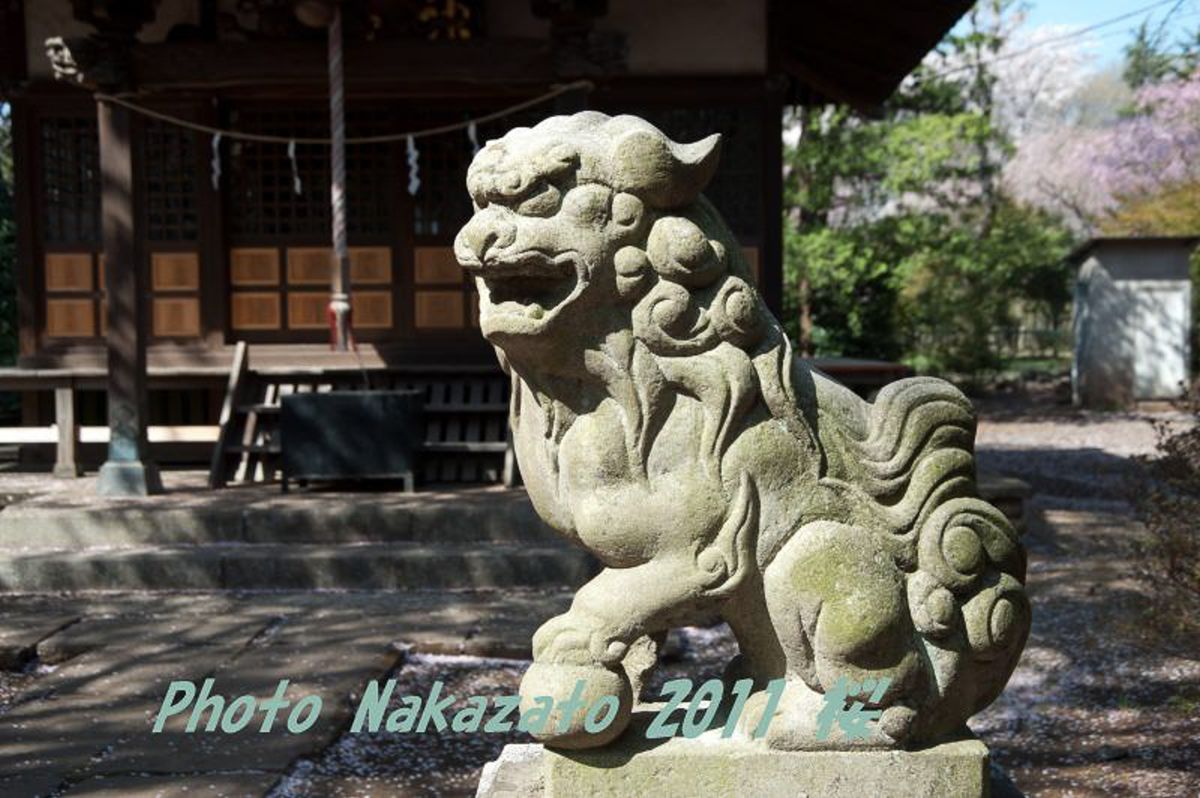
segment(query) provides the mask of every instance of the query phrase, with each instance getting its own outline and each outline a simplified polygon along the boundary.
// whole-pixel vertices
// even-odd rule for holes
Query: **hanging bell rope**
[[[329,105],[332,137],[330,149],[331,161],[331,212],[333,252],[335,262],[332,269],[331,294],[327,312],[331,328],[331,348],[340,351],[347,351],[353,346],[350,287],[350,269],[347,234],[346,202],[345,125],[342,38],[342,22],[340,8],[335,4],[331,21],[327,29],[330,94]]]

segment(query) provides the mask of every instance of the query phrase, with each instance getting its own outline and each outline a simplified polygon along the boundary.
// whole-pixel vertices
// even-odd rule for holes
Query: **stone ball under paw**
[[[582,749],[602,746],[618,737],[629,724],[633,705],[633,696],[630,683],[623,670],[616,671],[601,667],[544,663],[534,662],[523,677],[520,687],[522,717],[544,705],[547,697],[554,701],[548,720],[540,730],[530,732],[533,737],[547,746],[568,749]],[[599,706],[606,696],[616,697],[615,713],[610,700]]]

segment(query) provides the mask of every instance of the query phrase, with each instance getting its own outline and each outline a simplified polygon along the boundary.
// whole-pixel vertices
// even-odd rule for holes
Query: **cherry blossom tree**
[[[1134,112],[1109,126],[1096,129],[1066,127],[1034,134],[1025,140],[1006,169],[1005,181],[1016,198],[1040,207],[1066,213],[1083,231],[1093,231],[1126,203],[1140,200],[1200,180],[1200,69],[1192,75],[1145,86],[1135,94]]]

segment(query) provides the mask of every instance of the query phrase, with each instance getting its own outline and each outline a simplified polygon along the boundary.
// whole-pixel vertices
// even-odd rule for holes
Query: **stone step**
[[[540,521],[523,491],[465,491],[437,494],[296,494],[286,497],[274,492],[254,491],[253,501],[239,501],[238,488],[227,491],[89,506],[72,506],[46,500],[11,505],[0,512],[0,553],[66,550],[99,547],[137,547],[155,545],[196,545],[230,543],[277,544],[391,543],[556,543],[560,539]]]
[[[538,517],[524,491],[483,488],[420,492],[413,494],[300,491],[284,496],[272,485],[214,491],[194,489],[138,500],[108,502],[96,499],[89,484],[80,484],[78,491],[48,493],[16,501],[0,511],[0,554],[104,548],[239,543],[259,544],[412,543],[505,543],[556,544],[560,540]],[[980,492],[1020,526],[1030,486],[1018,480],[981,473],[979,480]]]
[[[535,588],[579,586],[597,571],[593,560],[582,550],[563,543],[547,545],[513,544],[365,544],[249,544],[137,547],[0,553],[0,592],[30,592],[94,590],[276,590],[315,589],[364,590]]]

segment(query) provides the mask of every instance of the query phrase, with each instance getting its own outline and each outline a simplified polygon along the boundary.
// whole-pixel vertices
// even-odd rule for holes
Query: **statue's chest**
[[[606,403],[594,412],[576,419],[561,441],[558,452],[558,486],[561,500],[582,543],[611,565],[629,565],[649,559],[672,535],[701,536],[723,517],[724,509],[721,487],[699,456],[698,438],[687,412],[673,412],[643,452],[616,403]]]
[[[612,486],[633,480],[642,470],[635,461],[637,452],[631,452],[627,424],[618,408],[613,403],[604,403],[595,411],[576,418],[559,443],[557,460],[560,484],[572,494],[598,486]]]

